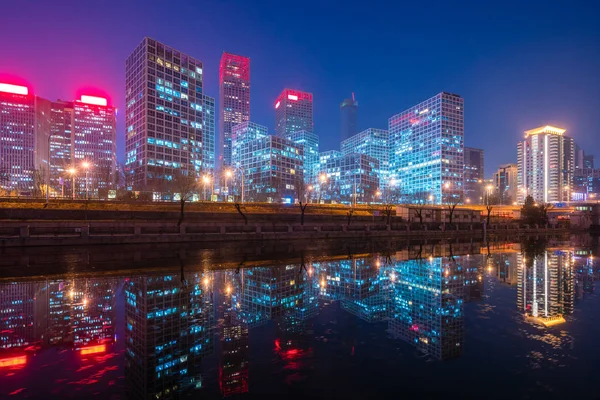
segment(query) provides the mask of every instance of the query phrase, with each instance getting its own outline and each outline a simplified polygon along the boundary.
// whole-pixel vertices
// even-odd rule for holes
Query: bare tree
[[[304,225],[304,219],[306,207],[307,207],[308,203],[305,203],[304,206],[301,200],[299,204],[300,205],[301,217],[301,225]]]
[[[192,199],[193,194],[197,193],[197,185],[196,178],[188,171],[182,171],[173,177],[172,183],[171,185],[173,192],[179,194],[180,208],[180,216],[178,222],[178,226],[180,226],[184,219],[185,203]]]
[[[45,190],[47,190],[47,184],[45,178],[45,171],[42,167],[42,169],[35,169],[33,172],[33,190],[32,197],[45,197]]]
[[[458,205],[462,202],[462,197],[463,196],[459,195],[457,196],[453,196],[450,200],[446,205],[448,212],[448,220],[450,226],[452,223],[454,213],[457,206]]]

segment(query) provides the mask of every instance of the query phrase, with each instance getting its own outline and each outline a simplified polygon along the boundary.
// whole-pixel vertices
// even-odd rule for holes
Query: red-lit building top
[[[276,116],[275,132],[279,136],[284,136],[301,130],[313,132],[313,95],[311,93],[285,88],[277,98],[274,104]]]

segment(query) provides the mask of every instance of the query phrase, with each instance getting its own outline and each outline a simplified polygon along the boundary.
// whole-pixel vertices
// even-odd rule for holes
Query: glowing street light
[[[86,199],[89,199],[89,192],[88,177],[88,173],[91,166],[89,162],[85,161],[82,164],[82,166],[85,170],[86,176],[85,174],[86,184],[85,182],[86,188]]]
[[[204,199],[206,202],[207,198],[207,191],[206,193],[207,185],[212,181],[210,176],[208,175],[204,175],[202,178],[204,189]],[[212,194],[212,189],[211,191],[211,196]]]
[[[75,200],[75,179],[76,169],[74,168],[70,168],[68,171],[68,172],[71,176],[72,180],[72,184],[71,188],[72,192],[72,199]]]

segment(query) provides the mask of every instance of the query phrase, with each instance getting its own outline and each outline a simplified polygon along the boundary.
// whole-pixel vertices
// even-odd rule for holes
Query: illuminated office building
[[[482,196],[482,184],[484,180],[484,150],[475,148],[464,147],[464,192],[465,202],[474,204],[481,203],[480,199]]]
[[[304,156],[303,160],[304,170],[304,181],[306,185],[313,184],[317,181],[317,177],[319,172],[319,136],[313,133],[303,130],[290,133],[285,135],[284,137],[297,145],[302,147]]]
[[[365,154],[354,153],[346,155],[336,151],[320,152],[320,170],[318,186],[319,192],[319,199],[349,204],[354,202],[359,203],[369,203],[377,200],[376,196],[379,186],[379,178],[378,173],[380,169],[380,165],[378,160]]]
[[[241,149],[241,145],[254,140],[268,136],[268,127],[249,121],[247,121],[231,127],[231,142],[232,146],[230,164],[234,167],[242,166]]]
[[[36,339],[34,327],[34,317],[36,284],[33,282],[14,282],[10,283],[0,284],[0,353],[7,350],[21,348],[33,344]]]
[[[74,112],[73,102],[58,100],[50,103],[50,186],[54,189],[55,193],[66,196],[72,194],[71,176],[68,171],[75,167],[72,156],[73,142],[73,134]],[[63,193],[61,182],[67,186],[68,192]],[[113,137],[116,141],[116,130]]]
[[[284,137],[288,134],[303,130],[310,132],[314,132],[313,128],[313,95],[309,93],[285,88],[275,101],[275,132],[277,136]]]
[[[341,305],[343,309],[360,318],[368,322],[374,322],[382,319],[387,316],[388,308],[388,300],[384,289],[382,283],[383,276],[380,272],[377,261],[371,258],[360,258],[356,259],[339,261],[341,265],[348,264],[340,269],[340,280],[344,288],[344,293],[341,301]]]
[[[203,96],[204,112],[204,132],[202,146],[202,153],[203,171],[206,173],[214,173],[215,169],[215,142],[216,138],[215,121],[215,114],[216,110],[215,105],[215,98],[205,95]]]
[[[244,186],[245,200],[250,201],[285,202],[292,203],[303,196],[304,185],[303,170],[303,148],[293,142],[281,137],[269,135],[260,137],[257,133],[257,138],[253,140],[246,140],[240,137],[235,140],[240,142],[239,153],[236,157],[240,162],[244,176]]]
[[[41,164],[36,147],[37,141],[39,143],[36,114],[36,97],[29,93],[28,87],[0,83],[0,188],[7,192],[16,192],[31,194],[34,189],[34,172]]]
[[[107,100],[103,98],[82,95],[80,100],[73,102],[73,125],[72,148],[72,159],[74,166],[78,171],[76,182],[76,191],[83,195],[87,192],[89,197],[99,197],[106,198],[108,190],[115,188],[116,168],[116,111],[114,107],[108,105]],[[82,167],[86,162],[90,165],[88,174]]]
[[[566,130],[551,126],[542,126],[525,132],[525,139],[519,142],[517,159],[518,169],[518,201],[522,202],[529,194],[536,201],[546,203],[568,201],[572,187],[572,178],[574,167],[574,144],[572,139],[564,136]]]
[[[213,340],[207,324],[215,319],[210,317],[213,306],[212,294],[203,281],[204,276],[199,273],[184,276],[173,274],[135,277],[127,281],[125,287],[125,307],[126,373],[127,381],[130,386],[130,398],[161,398],[184,393],[200,388],[202,381],[198,374],[198,370],[201,358],[205,355],[205,348]]]
[[[464,160],[463,156],[464,140],[464,100],[458,95],[443,92],[423,102],[389,118],[389,130],[391,146],[390,163],[390,177],[397,182],[402,202],[411,203],[426,203],[431,196],[434,204],[443,204],[464,201]]]
[[[219,108],[220,133],[219,137],[222,157],[222,164],[227,166],[231,165],[232,149],[232,128],[236,125],[250,120],[250,58],[223,52],[220,62],[219,73],[219,97],[220,101]]]
[[[346,155],[354,153],[365,154],[379,161],[379,167],[377,173],[380,189],[385,190],[389,184],[389,179],[388,175],[389,169],[390,143],[388,130],[370,128],[361,132],[342,141],[341,146],[341,150],[342,154]]]
[[[387,276],[391,293],[390,318],[388,323],[389,329],[392,335],[409,343],[424,353],[441,360],[456,357],[461,354],[464,341],[464,318],[463,313],[464,277],[459,258],[432,258],[427,261],[419,260],[402,261],[388,268]]]
[[[505,165],[500,165],[493,178],[494,182],[494,186],[502,204],[509,205],[516,201],[517,201],[517,181],[518,169],[517,164],[503,164]]]
[[[171,180],[180,173],[197,177],[206,172],[210,172],[215,156],[206,158],[205,144],[214,143],[212,124],[215,116],[207,116],[207,111],[214,107],[214,101],[203,94],[203,62],[150,38],[144,38],[142,41],[126,60],[126,154],[126,165],[129,169],[128,186],[138,189],[151,189],[162,182]]]

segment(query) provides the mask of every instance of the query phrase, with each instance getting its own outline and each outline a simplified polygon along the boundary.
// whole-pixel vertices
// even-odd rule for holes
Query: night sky
[[[251,120],[274,129],[274,99],[285,86],[314,93],[315,131],[320,136],[322,150],[339,149],[339,103],[354,91],[359,104],[359,128],[387,128],[387,118],[443,90],[459,94],[465,98],[465,145],[486,149],[486,177],[501,163],[516,162],[516,144],[524,130],[551,123],[567,129],[581,147],[600,158],[600,23],[598,19],[600,5],[594,1],[424,1],[293,1],[229,0],[165,1],[50,1],[2,0],[0,7],[0,80],[29,84],[35,94],[51,99],[73,99],[84,90],[91,94],[106,94],[120,111],[124,110],[125,59],[146,35],[204,61],[204,92],[218,99],[218,63],[223,50],[251,57]],[[122,162],[124,153],[124,112],[118,113],[118,156]]]

